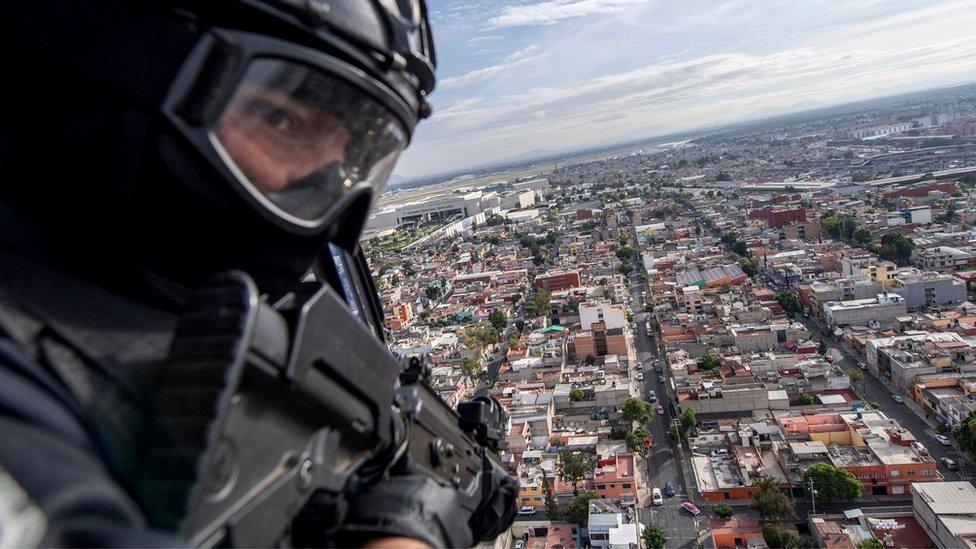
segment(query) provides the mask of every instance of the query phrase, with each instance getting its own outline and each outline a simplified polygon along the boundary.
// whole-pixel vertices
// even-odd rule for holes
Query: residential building
[[[580,326],[583,331],[592,330],[594,324],[599,323],[604,325],[605,329],[623,328],[627,326],[627,313],[624,307],[620,305],[615,305],[605,300],[600,300],[595,302],[580,303],[579,308]]]
[[[924,272],[916,270],[909,270],[896,273],[889,283],[891,292],[905,297],[907,309],[911,310],[938,305],[943,305],[961,303],[967,299],[967,290],[965,282],[950,275],[934,272]]]
[[[597,549],[629,549],[639,547],[639,539],[643,528],[638,519],[636,507],[632,504],[623,503],[610,499],[595,499],[589,501],[589,513],[587,529],[590,547]]]
[[[900,295],[893,293],[879,294],[873,298],[824,303],[823,308],[826,321],[833,326],[856,326],[889,325],[897,317],[903,315],[907,312],[906,300]]]
[[[958,269],[964,268],[969,265],[976,257],[973,253],[949,246],[937,246],[925,249],[917,253],[918,263],[924,270],[935,271],[943,273],[951,273]]]
[[[557,271],[539,275],[535,279],[534,284],[536,287],[550,292],[564,290],[579,287],[582,283],[579,271]]]
[[[976,547],[976,487],[967,481],[955,482],[917,483],[911,485],[913,512],[924,530],[940,549],[971,548]]]

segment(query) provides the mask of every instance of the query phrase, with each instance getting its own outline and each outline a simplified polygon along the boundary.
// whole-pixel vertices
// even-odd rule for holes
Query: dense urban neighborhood
[[[976,92],[969,87],[873,106],[785,119],[671,143],[650,145],[605,158],[563,163],[542,173],[483,182],[474,179],[384,196],[363,238],[396,352],[426,354],[433,363],[432,386],[451,406],[482,393],[496,397],[509,413],[502,463],[520,480],[519,515],[510,540],[519,549],[658,547],[976,547],[976,467],[976,196]]]

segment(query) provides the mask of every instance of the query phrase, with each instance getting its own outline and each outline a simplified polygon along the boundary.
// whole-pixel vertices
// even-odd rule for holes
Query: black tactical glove
[[[514,477],[508,474],[496,463],[486,457],[483,481],[483,492],[485,496],[480,507],[472,516],[469,522],[475,541],[487,541],[493,539],[508,529],[514,521],[517,511],[517,498],[519,490],[519,481]]]
[[[470,547],[473,543],[472,531],[468,524],[469,518],[457,500],[457,493],[453,488],[442,486],[430,478],[419,475],[405,475],[392,477],[371,487],[368,491],[349,499],[347,513],[338,540],[341,545],[361,546],[367,540],[385,536],[403,536],[423,541],[433,547]]]
[[[383,536],[402,536],[420,540],[433,547],[471,547],[475,542],[493,539],[510,527],[517,513],[518,481],[486,457],[484,462],[483,489],[484,496],[478,509],[470,515],[460,504],[457,491],[420,474],[396,475],[371,487],[366,491],[349,499],[347,511],[338,539],[341,545],[357,546],[370,539]]]

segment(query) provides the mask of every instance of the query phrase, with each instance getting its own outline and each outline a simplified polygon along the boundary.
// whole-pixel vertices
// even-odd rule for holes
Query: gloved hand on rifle
[[[361,546],[374,539],[384,537],[405,537],[419,540],[433,547],[469,547],[478,542],[493,539],[510,527],[516,515],[519,484],[516,478],[509,475],[492,460],[485,458],[482,505],[471,515],[458,502],[458,493],[453,487],[441,485],[429,477],[416,473],[396,475],[349,499],[347,514],[338,537],[340,545]]]

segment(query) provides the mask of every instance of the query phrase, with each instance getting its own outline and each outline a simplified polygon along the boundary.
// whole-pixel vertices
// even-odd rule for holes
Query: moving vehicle
[[[655,487],[652,492],[652,501],[653,505],[663,505],[663,499],[661,491],[659,488]]]
[[[900,403],[904,403],[904,397],[900,396],[902,395],[892,394],[891,397],[895,402]]]
[[[934,437],[938,442],[945,446],[947,446],[951,445],[951,440],[947,437],[945,435],[937,434]]]
[[[657,398],[656,393],[653,389],[648,391],[648,400],[651,402],[656,402]]]
[[[675,495],[675,491],[673,483],[669,481],[665,484],[665,488],[664,490],[665,494],[669,497],[671,497]]]
[[[639,381],[643,381],[644,378],[643,373],[639,373],[637,374],[637,378]]]
[[[702,511],[690,501],[686,501],[681,504],[682,508],[686,510],[693,515],[698,515]]]
[[[535,508],[530,506],[524,506],[519,509],[518,514],[520,516],[530,516],[535,514]]]
[[[863,362],[858,362],[857,365],[858,368],[862,370],[867,370],[867,365]]]
[[[659,415],[663,415],[664,413],[664,408],[663,406],[659,404],[657,407],[657,414]]]
[[[949,458],[944,457],[940,460],[945,467],[950,470],[958,470],[958,466],[956,462]]]

